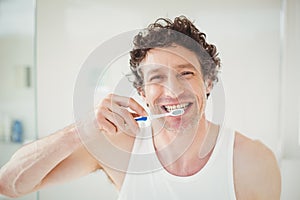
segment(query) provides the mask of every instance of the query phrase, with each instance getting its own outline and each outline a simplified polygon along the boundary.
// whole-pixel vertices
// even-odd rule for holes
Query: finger
[[[110,94],[101,103],[103,107],[106,107],[114,113],[116,113],[123,118],[126,123],[127,124],[128,124],[130,130],[131,130],[135,133],[139,132],[139,127],[133,116],[138,116],[143,115],[143,116],[147,115],[147,114],[143,107],[137,103],[134,99],[126,97],[113,94]],[[139,112],[134,114],[133,114],[123,107],[128,107],[128,106],[134,111]],[[110,120],[114,120],[110,118]]]
[[[119,105],[124,107],[128,107],[132,110],[134,111],[141,116],[143,116],[147,115],[147,113],[143,107],[132,98],[130,97],[126,97],[113,94],[111,94],[110,97],[112,101]]]
[[[134,113],[129,113],[131,114],[133,118],[140,117],[141,117],[141,115]],[[144,115],[143,114],[143,116],[144,116]]]
[[[109,105],[104,105],[108,107],[108,109],[112,111],[112,113],[116,113],[116,115],[117,121],[121,121],[126,123],[127,124],[129,129],[131,130],[136,134],[139,130],[138,124],[135,120],[132,114],[127,109],[123,108],[118,105],[114,103],[110,103]],[[121,117],[122,120],[119,120],[118,117]]]
[[[116,134],[117,132],[117,128],[113,121],[110,121],[107,116],[113,115],[112,114],[106,107],[102,106],[101,106],[99,107],[98,107],[96,115],[97,120],[100,129],[103,129],[112,134]]]
[[[113,112],[109,109],[106,107],[105,107],[101,109],[99,115],[104,117],[106,119],[112,124],[115,126],[116,130],[116,132],[118,132],[122,131],[127,133],[134,132],[135,135],[137,130],[138,132],[138,127],[132,126],[127,126],[129,122],[126,122],[124,118],[117,113]],[[128,130],[130,129],[131,131]]]
[[[99,117],[101,118],[98,118],[99,129],[101,130],[105,130],[103,131],[109,134],[112,134],[113,135],[117,133],[117,129],[111,122],[107,121],[107,119],[103,117]]]
[[[116,127],[117,128],[117,132],[122,132],[120,131],[127,132],[128,132],[127,128],[127,124],[123,118],[116,113],[112,112],[111,112],[106,116],[107,120],[108,120],[113,123]]]

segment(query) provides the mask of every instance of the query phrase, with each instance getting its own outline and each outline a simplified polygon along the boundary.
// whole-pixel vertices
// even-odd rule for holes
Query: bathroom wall
[[[300,1],[296,0],[284,1],[283,7],[285,12],[284,18],[283,35],[283,48],[282,50],[283,54],[282,63],[283,67],[281,71],[282,78],[281,112],[281,133],[282,155],[281,167],[282,179],[282,199],[300,199],[300,192],[298,186],[300,182],[300,175],[299,171],[300,167],[300,88],[299,90],[300,81],[299,77],[300,71],[300,63],[299,59],[300,45]]]
[[[73,121],[72,104],[72,98],[75,81],[81,66],[90,53],[103,42],[120,33],[144,27],[158,17],[163,16],[173,17],[181,14],[185,14],[195,21],[203,31],[207,33],[209,41],[217,45],[222,61],[222,82],[225,88],[226,100],[226,120],[228,124],[251,137],[261,139],[276,152],[279,134],[278,122],[279,104],[280,52],[280,1],[267,1],[261,2],[257,1],[231,1],[224,3],[214,1],[204,3],[192,1],[188,4],[184,3],[171,4],[171,0],[163,3],[152,3],[140,5],[137,0],[130,4],[111,1],[50,1],[42,0],[37,2],[38,14],[38,53],[37,57],[38,69],[38,90],[39,130],[40,134],[46,134]]]
[[[34,65],[35,61],[34,55],[35,11],[35,5],[34,0],[1,0],[0,3],[0,167],[2,167],[10,158],[16,150],[20,148],[22,144],[11,141],[11,126],[14,120],[18,120],[21,121],[23,129],[23,142],[28,142],[36,139],[35,90],[35,82],[34,75],[35,69]],[[20,198],[16,198],[16,200],[32,200],[36,199],[36,193],[32,193]],[[0,194],[0,199],[3,200],[9,199],[1,195]]]
[[[45,136],[73,122],[73,94],[76,78],[83,63],[91,52],[103,42],[120,33],[144,27],[158,17],[172,17],[184,14],[193,19],[200,29],[207,33],[207,39],[218,47],[222,61],[222,67],[221,82],[224,86],[226,107],[225,109],[227,125],[235,128],[249,137],[260,140],[273,150],[278,158],[294,154],[286,142],[281,142],[283,137],[287,143],[290,137],[298,139],[294,123],[291,130],[286,129],[289,111],[286,113],[284,106],[288,106],[289,101],[282,99],[283,91],[289,85],[286,81],[291,73],[288,69],[282,69],[285,62],[283,57],[284,34],[280,31],[280,16],[282,4],[281,0],[252,1],[248,0],[242,1],[234,0],[226,1],[192,1],[176,2],[169,0],[161,2],[156,0],[143,2],[135,0],[128,2],[109,1],[51,0],[38,0],[37,5],[37,61],[38,127],[39,137]],[[92,175],[70,183],[45,189],[40,192],[40,199],[82,199],[85,195],[91,199],[116,199],[116,191],[100,171]],[[286,188],[289,181],[287,177],[285,184]],[[293,5],[294,1],[288,1]],[[289,61],[289,57],[284,58]],[[296,144],[293,148],[298,148]]]
[[[285,1],[284,5],[285,17],[283,18],[284,22],[283,29],[283,48],[282,63],[283,67],[281,71],[282,91],[282,96],[281,94],[282,102],[281,112],[282,114],[281,119],[282,136],[283,150],[284,151],[283,155],[287,158],[291,158],[300,159],[300,128],[299,124],[300,118],[300,91],[299,87],[300,83],[300,80],[298,76],[300,72],[300,62],[298,58],[299,57],[300,47],[300,2],[296,0],[288,0],[290,1]]]
[[[0,71],[0,141],[8,140],[3,138],[3,132],[6,126],[4,122],[6,120],[19,120],[23,123],[24,133],[24,140],[31,140],[35,138],[35,109],[34,74],[34,28],[35,30],[34,21],[34,0],[24,0],[18,1],[13,0],[9,1],[0,1]],[[28,80],[26,80],[26,68],[30,70],[30,76]],[[30,85],[26,84],[29,80]]]

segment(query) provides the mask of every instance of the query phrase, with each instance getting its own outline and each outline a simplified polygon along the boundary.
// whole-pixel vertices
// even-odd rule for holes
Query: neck
[[[192,127],[188,129],[176,133],[163,130],[158,134],[154,136],[154,145],[157,152],[157,156],[163,165],[166,170],[173,174],[180,176],[186,176],[191,175],[197,172],[203,168],[209,159],[213,148],[215,144],[218,133],[218,127],[209,122],[203,117],[199,122],[196,127]]]

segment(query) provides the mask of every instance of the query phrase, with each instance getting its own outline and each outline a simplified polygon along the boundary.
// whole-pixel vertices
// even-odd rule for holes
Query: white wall
[[[299,77],[300,71],[300,62],[299,60],[300,52],[300,2],[296,0],[289,0],[285,2],[284,7],[285,15],[284,19],[283,46],[283,68],[281,72],[282,74],[282,132],[283,152],[283,156],[290,159],[295,158],[300,159],[300,128],[299,124],[300,114],[300,87],[299,89],[300,81]]]
[[[34,12],[34,0],[10,0],[8,1],[0,1],[0,167],[2,167],[10,158],[15,151],[20,148],[21,144],[7,142],[7,138],[3,138],[3,129],[10,128],[6,121],[9,117],[11,121],[15,120],[19,120],[22,122],[24,131],[24,141],[33,140],[36,138],[35,104],[34,75],[34,23],[35,19]],[[31,70],[31,87],[27,87],[26,88],[24,68],[28,66]],[[36,192],[17,199],[22,200],[33,200],[37,196]],[[1,195],[0,194],[0,200],[6,200],[9,199]]]
[[[286,0],[283,5],[284,16],[283,21],[283,46],[282,65],[284,66],[281,71],[281,87],[282,89],[280,117],[281,115],[281,132],[282,158],[281,166],[282,178],[282,199],[300,199],[300,192],[298,188],[300,181],[300,175],[299,171],[300,167],[300,87],[300,81],[299,77],[300,71],[300,60],[299,62],[300,50],[300,1],[296,0]]]
[[[207,33],[208,41],[217,45],[223,65],[222,79],[225,88],[226,100],[226,123],[250,137],[260,139],[277,154],[280,132],[279,122],[280,68],[280,30],[279,20],[280,0],[254,1],[249,0],[241,1],[236,0],[226,1],[185,1],[176,3],[170,0],[161,2],[157,0],[143,2],[139,1],[121,2],[114,1],[44,0],[37,0],[37,58],[38,130],[40,137],[44,136],[73,122],[73,91],[76,78],[82,64],[91,52],[101,43],[122,32],[144,27],[158,17],[172,17],[183,14],[195,20],[200,29]],[[108,199],[110,195],[113,200],[116,196],[113,189],[103,191],[103,188],[112,187],[94,177],[83,178],[87,183],[83,190],[80,180],[69,185],[64,185],[65,191],[60,190],[60,186],[41,191],[40,195],[42,200],[51,194],[51,199],[67,199],[63,196],[72,195],[72,200],[77,196],[85,196]],[[89,187],[96,186],[100,187],[98,191]]]
[[[2,119],[8,117],[12,120],[19,120],[22,122],[24,130],[24,140],[31,140],[35,138],[35,97],[33,73],[34,67],[34,5],[33,0],[19,0],[21,1],[12,0],[10,1],[0,1],[0,132],[1,132],[4,125]],[[25,67],[29,67],[31,70],[31,87],[26,87],[24,83],[25,77],[20,75],[22,71]],[[2,139],[0,134],[0,141]]]

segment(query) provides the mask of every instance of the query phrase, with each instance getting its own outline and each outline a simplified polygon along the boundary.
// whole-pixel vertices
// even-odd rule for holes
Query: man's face
[[[184,114],[176,117],[170,116],[158,119],[152,121],[152,125],[158,127],[177,131],[195,127],[203,116],[206,100],[206,89],[201,72],[200,64],[195,53],[181,46],[176,45],[171,47],[163,48],[156,48],[149,50],[145,58],[141,64],[141,69],[144,76],[144,90],[142,95],[147,103],[152,114],[157,114],[166,113],[179,108],[184,109]]]

